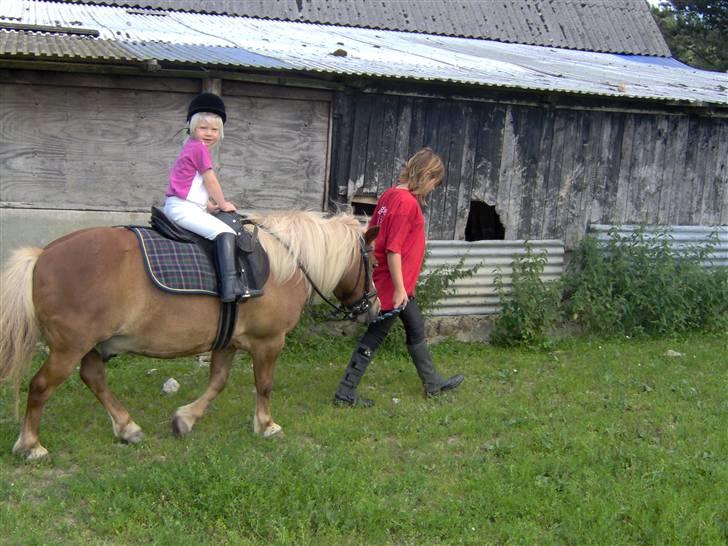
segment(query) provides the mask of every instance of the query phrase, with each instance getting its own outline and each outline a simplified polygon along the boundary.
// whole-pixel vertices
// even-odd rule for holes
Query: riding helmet
[[[224,124],[226,120],[226,112],[224,102],[219,96],[212,93],[201,93],[192,99],[188,108],[187,119],[188,123],[194,114],[201,112],[208,112],[219,115]]]

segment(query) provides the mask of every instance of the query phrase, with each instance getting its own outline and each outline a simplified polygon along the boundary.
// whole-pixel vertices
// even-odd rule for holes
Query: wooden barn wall
[[[189,99],[202,90],[200,80],[172,79],[0,70],[0,207],[113,211],[141,211],[162,202],[169,170],[185,138],[183,128]],[[245,208],[272,209],[302,207],[323,210],[328,185],[330,93],[224,81],[220,85],[228,116],[217,170],[227,197]]]
[[[332,198],[348,203],[356,195],[378,195],[396,180],[399,168],[415,150],[428,145],[442,155],[448,170],[442,189],[433,194],[428,213],[429,239],[463,239],[471,199],[494,205],[504,226],[506,239],[563,239],[569,248],[585,234],[588,223],[611,224],[715,225],[728,223],[728,119],[707,118],[681,114],[628,112],[558,108],[374,94],[338,95],[334,103],[334,153],[339,162],[333,165]]]

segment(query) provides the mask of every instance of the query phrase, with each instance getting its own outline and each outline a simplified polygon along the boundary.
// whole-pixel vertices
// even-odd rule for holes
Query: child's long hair
[[[425,147],[413,155],[402,168],[400,172],[399,179],[400,184],[406,184],[410,192],[416,196],[421,206],[424,206],[427,194],[434,188],[428,187],[427,183],[431,178],[437,180],[436,187],[441,183],[444,177],[444,165],[440,157],[430,147]]]

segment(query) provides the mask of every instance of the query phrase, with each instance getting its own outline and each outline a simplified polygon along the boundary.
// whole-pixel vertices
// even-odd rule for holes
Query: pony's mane
[[[296,272],[300,263],[318,288],[325,294],[330,294],[338,282],[359,256],[359,247],[358,240],[363,230],[362,225],[353,215],[341,213],[330,217],[324,217],[321,213],[306,211],[294,210],[269,213],[250,213],[246,215],[259,225],[259,238],[269,257],[271,273],[276,281],[282,284],[289,280]]]

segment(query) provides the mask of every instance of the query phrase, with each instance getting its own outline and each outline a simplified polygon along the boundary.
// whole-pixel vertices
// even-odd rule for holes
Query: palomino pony
[[[15,380],[17,405],[20,378],[27,372],[36,343],[42,334],[49,348],[48,357],[30,382],[24,424],[12,451],[29,459],[43,458],[49,452],[40,444],[39,431],[44,404],[80,361],[80,376],[111,416],[114,435],[123,442],[137,443],[144,437],[141,429],[107,386],[104,361],[114,354],[131,353],[160,358],[171,358],[209,351],[217,330],[220,303],[216,298],[202,295],[173,295],[156,288],[146,274],[136,236],[125,228],[100,227],[78,231],[58,239],[44,248],[21,248],[13,254],[0,280],[0,381]],[[197,400],[176,410],[171,421],[174,434],[187,435],[226,383],[235,351],[242,349],[252,356],[257,397],[253,425],[254,432],[268,438],[282,431],[271,416],[270,401],[276,360],[283,348],[286,334],[294,328],[314,288],[324,294],[334,294],[344,307],[361,313],[360,320],[372,320],[379,311],[379,302],[371,284],[371,263],[366,257],[378,228],[363,229],[355,217],[341,214],[328,218],[316,213],[291,211],[250,217],[260,228],[259,239],[269,256],[271,273],[262,296],[239,305],[237,323],[229,346],[212,352],[208,387]]]

